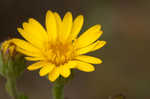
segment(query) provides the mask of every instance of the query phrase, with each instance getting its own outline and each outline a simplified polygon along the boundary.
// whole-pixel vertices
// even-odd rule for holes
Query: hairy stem
[[[16,86],[16,79],[14,79],[11,77],[7,77],[6,88],[6,89],[8,93],[12,98],[13,99],[18,99],[18,94]]]
[[[52,90],[53,99],[64,99],[64,82],[63,84],[61,80],[56,80],[54,83]]]

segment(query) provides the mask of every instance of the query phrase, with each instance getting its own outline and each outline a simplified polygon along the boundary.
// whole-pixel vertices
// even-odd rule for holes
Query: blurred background
[[[66,11],[72,11],[74,18],[79,14],[83,14],[85,18],[84,26],[82,31],[90,27],[95,24],[101,24],[103,27],[104,33],[101,38],[101,40],[105,40],[108,42],[106,46],[100,50],[89,54],[100,58],[103,60],[103,64],[99,65],[96,65],[96,71],[91,73],[86,73],[77,71],[74,79],[70,83],[66,85],[65,90],[65,95],[66,99],[116,99],[111,97],[121,94],[125,96],[128,99],[150,99],[150,65],[149,61],[150,53],[150,33],[149,29],[150,23],[150,1],[148,0],[90,0],[0,0],[0,40],[1,42],[12,37],[18,37],[17,27],[21,26],[22,22],[27,21],[27,19],[31,17],[36,19],[44,25],[45,15],[46,11],[50,9],[50,10],[59,12],[63,16]],[[29,96],[29,99],[52,99],[51,94],[51,83],[45,78],[40,78],[37,71],[34,72],[26,71],[23,75],[18,81],[17,85],[20,90],[25,92],[25,94]],[[0,78],[0,99],[10,99],[10,98],[5,91],[5,87],[4,85],[6,81],[1,75]]]

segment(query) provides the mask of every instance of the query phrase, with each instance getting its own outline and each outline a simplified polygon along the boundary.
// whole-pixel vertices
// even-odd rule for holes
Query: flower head
[[[87,72],[91,72],[95,70],[93,65],[91,64],[101,64],[102,62],[100,59],[93,57],[85,55],[86,53],[94,51],[99,49],[104,46],[107,42],[98,40],[98,38],[102,35],[103,31],[101,31],[101,27],[102,26],[98,25],[93,26],[87,30],[79,37],[78,36],[79,33],[82,27],[84,19],[82,15],[77,16],[73,22],[73,20],[71,12],[67,12],[62,20],[61,18],[57,12],[48,11],[46,15],[46,29],[43,28],[41,24],[37,21],[35,19],[31,18],[26,22],[23,23],[23,28],[18,28],[19,33],[25,38],[25,40],[17,39],[13,39],[14,42],[17,46],[17,51],[21,52],[27,56],[26,59],[30,61],[37,61],[29,66],[28,65],[28,70],[35,70],[40,69],[40,73],[39,71],[40,76],[43,76],[48,75],[49,80],[53,82],[57,79],[60,75],[66,78],[71,74],[70,70],[75,68],[76,69]]]

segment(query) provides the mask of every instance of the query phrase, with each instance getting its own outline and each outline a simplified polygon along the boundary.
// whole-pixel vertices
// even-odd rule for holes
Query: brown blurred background
[[[84,26],[83,31],[91,26],[95,24],[102,24],[104,33],[100,39],[106,40],[108,42],[106,46],[100,50],[89,54],[95,56],[101,58],[104,62],[100,65],[96,65],[96,71],[91,73],[86,73],[77,71],[76,75],[74,79],[71,83],[67,84],[65,88],[65,95],[66,99],[109,99],[110,96],[114,96],[120,94],[126,95],[126,99],[150,99],[150,65],[149,61],[150,53],[150,32],[149,28],[150,24],[150,0],[114,0],[112,3],[112,0],[0,0],[0,41],[6,40],[11,37],[17,37],[18,35],[16,28],[21,26],[22,22],[27,21],[28,17],[32,17],[38,20],[43,24],[45,19],[45,14],[48,9],[59,12],[63,16],[66,11],[71,11],[74,17],[82,13],[85,17],[85,22]],[[51,85],[49,81],[45,78],[40,78],[37,71],[33,72],[25,71],[22,78],[18,79],[18,86],[19,90],[24,91],[26,95],[28,95],[30,99],[52,99],[51,94]],[[0,76],[0,99],[10,99],[10,98],[5,91],[4,86],[6,80]]]

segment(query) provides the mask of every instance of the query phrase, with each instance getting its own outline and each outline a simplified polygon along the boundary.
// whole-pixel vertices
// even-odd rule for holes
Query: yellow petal
[[[36,37],[39,39],[37,40],[45,41],[46,40],[47,42],[48,38],[46,37],[48,37],[47,33],[43,27],[39,22],[32,18],[29,18],[29,24],[31,28],[34,33],[33,37],[35,38]],[[35,35],[35,33],[36,33],[36,34]]]
[[[55,20],[56,18],[57,27],[57,31],[59,39],[61,38],[60,32],[61,34],[61,29],[62,21],[60,15],[56,12],[54,12]]]
[[[78,70],[86,72],[91,72],[95,70],[94,66],[90,64],[84,62],[80,62],[79,60],[77,67]]]
[[[106,41],[99,41],[99,43],[91,50],[93,51],[97,50],[103,47],[106,43]]]
[[[59,35],[61,35],[61,39],[62,41],[66,41],[69,36],[71,32],[72,26],[72,16],[71,12],[67,12],[64,17],[63,19],[62,26],[62,33]]]
[[[75,59],[85,62],[95,64],[101,64],[102,62],[103,61],[98,58],[90,56],[84,55],[79,55],[81,56],[77,56]]]
[[[78,15],[80,16],[76,16],[78,17],[74,20],[71,33],[70,39],[73,40],[77,37],[83,25],[84,19],[82,15]]]
[[[96,50],[99,49],[105,45],[107,43],[104,41],[96,41],[96,42],[88,46],[77,50],[77,55],[80,55],[88,53]],[[104,44],[104,42],[105,42],[105,43]]]
[[[35,61],[44,60],[44,58],[40,57],[25,57],[26,60],[31,61]]]
[[[71,69],[76,67],[76,66],[78,62],[76,61],[70,61],[66,64],[64,65]]]
[[[31,18],[30,18],[28,22],[29,23],[25,22],[23,24],[23,29],[19,28],[18,27],[18,32],[28,41],[32,43],[34,45],[38,47],[42,47],[43,43],[48,40],[48,37],[46,32],[42,25],[37,21],[35,19]]]
[[[12,39],[14,44],[17,46],[16,49],[17,51],[28,56],[40,57],[44,57],[43,56],[40,50],[35,47],[31,44],[23,40],[19,39]]]
[[[37,62],[35,63],[34,63],[28,66],[27,69],[31,71],[39,69],[45,65],[45,63],[43,62]]]
[[[102,33],[102,31],[100,31],[101,26],[100,25],[96,25],[92,27],[82,34],[76,41],[76,47],[79,48],[85,47],[96,41],[101,35]]]
[[[13,39],[14,44],[18,46],[16,47],[18,47],[27,51],[32,52],[39,52],[39,50],[31,44],[23,40],[19,39]]]
[[[51,63],[45,65],[45,67],[44,65],[42,69],[40,69],[40,73],[39,71],[40,76],[44,76],[51,72],[55,66],[54,64],[49,64]]]
[[[69,77],[71,73],[70,69],[68,69],[70,68],[64,65],[62,66],[60,66],[60,74],[65,78]]]
[[[59,67],[56,67],[52,70],[53,71],[49,73],[48,77],[51,82],[53,82],[58,78],[60,74],[60,69],[59,71],[60,68]]]
[[[42,54],[38,53],[35,53],[30,51],[30,52],[23,49],[17,47],[16,50],[17,51],[25,55],[35,57],[42,57],[43,58]]]
[[[17,28],[18,32],[20,33],[22,37],[26,39],[26,40],[30,42],[34,45],[38,47],[39,47],[39,43],[36,41],[40,41],[32,38],[34,37],[30,34],[32,33],[26,32],[24,32],[26,31],[21,28]]]
[[[52,11],[48,10],[50,11],[47,11],[46,16],[46,27],[48,34],[49,39],[53,41],[55,41],[57,37],[57,25],[55,17]]]

